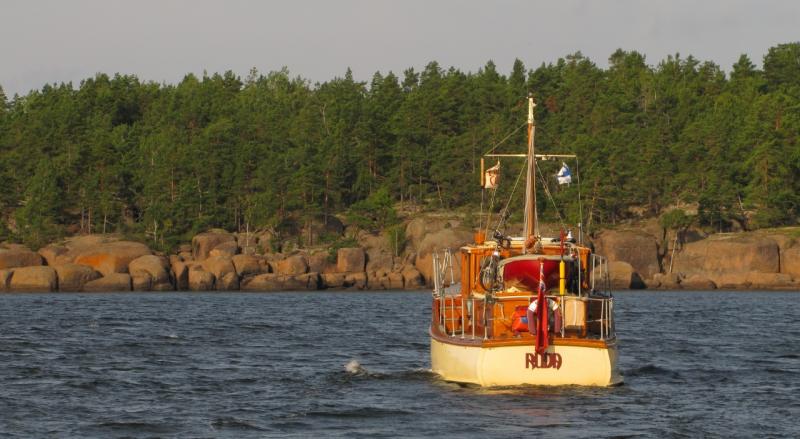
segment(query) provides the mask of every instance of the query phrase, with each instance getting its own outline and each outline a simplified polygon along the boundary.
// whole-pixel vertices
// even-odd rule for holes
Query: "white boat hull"
[[[449,381],[478,384],[484,386],[543,385],[566,385],[607,386],[619,384],[623,381],[617,367],[617,348],[615,344],[605,348],[578,346],[551,345],[544,355],[536,355],[533,345],[521,345],[490,347],[474,346],[447,343],[431,338],[431,370]]]

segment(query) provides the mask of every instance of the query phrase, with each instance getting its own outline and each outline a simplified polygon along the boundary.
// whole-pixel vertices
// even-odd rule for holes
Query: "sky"
[[[640,51],[651,66],[673,53],[713,61],[727,71],[743,52],[758,66],[770,46],[800,40],[800,0],[643,0],[463,1],[447,0],[293,0],[273,1],[233,0],[220,1],[198,0],[3,0],[0,6],[0,84],[9,97],[52,83],[73,81],[74,86],[99,72],[135,74],[142,80],[177,84],[187,73],[220,72],[230,70],[244,77],[253,66],[263,73],[287,67],[292,75],[320,82],[343,76],[349,66],[357,80],[368,81],[376,71],[401,73],[410,66],[420,71],[429,61],[474,72],[492,59],[501,73],[508,73],[517,57],[530,69],[579,51],[603,68],[616,48]]]

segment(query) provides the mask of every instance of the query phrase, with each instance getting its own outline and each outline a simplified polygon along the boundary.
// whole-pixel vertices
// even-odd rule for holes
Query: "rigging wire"
[[[496,228],[497,230],[502,224],[503,218],[505,218],[509,208],[511,201],[520,181],[522,176],[526,169],[526,167],[522,166],[511,192],[509,196],[505,206],[501,211]],[[488,230],[488,220],[487,222],[487,232]]]
[[[527,126],[527,121],[519,126],[510,133],[504,138],[491,147],[490,150],[483,154],[485,155],[483,156],[493,153],[495,149],[507,140],[517,132],[523,127]]]
[[[545,190],[545,193],[550,200],[557,214],[559,221],[561,225],[562,229],[566,229],[566,225],[559,209],[555,202],[554,198],[551,193],[544,175],[539,167],[538,162],[534,161],[536,165],[537,171],[539,171],[538,175],[540,179]]]

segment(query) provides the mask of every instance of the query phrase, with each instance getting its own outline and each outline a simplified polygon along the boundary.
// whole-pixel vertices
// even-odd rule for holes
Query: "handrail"
[[[480,298],[449,295],[440,297],[435,297],[433,301],[439,301],[438,306],[439,311],[437,324],[441,332],[450,337],[459,337],[463,339],[468,337],[467,328],[469,327],[472,339],[476,338],[476,331],[479,325],[483,325],[484,333],[482,337],[486,340],[491,339],[490,330],[497,319],[504,320],[508,317],[502,316],[495,317],[495,311],[498,305],[502,307],[503,303],[525,299],[531,299],[533,296],[495,296],[488,301],[486,297]],[[587,302],[587,307],[594,303],[600,302],[600,314],[589,320],[590,308],[587,308],[585,325],[596,323],[598,332],[588,338],[604,340],[612,339],[616,337],[613,313],[613,297],[567,296],[565,297],[574,297]],[[563,314],[565,296],[554,294],[545,297],[556,301],[562,309]],[[476,315],[476,305],[475,304],[483,301],[482,316]],[[565,325],[562,325],[559,336],[564,337],[565,333]],[[456,316],[456,312],[460,312],[460,316]]]

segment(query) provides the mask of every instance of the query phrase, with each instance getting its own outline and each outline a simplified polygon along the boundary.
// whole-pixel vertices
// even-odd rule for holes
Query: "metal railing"
[[[494,338],[497,334],[493,334],[494,322],[498,320],[504,321],[510,319],[505,314],[505,304],[509,302],[515,302],[519,304],[521,300],[527,300],[529,304],[533,296],[527,295],[493,297],[469,298],[459,295],[444,295],[439,297],[435,297],[433,301],[438,301],[438,319],[437,324],[441,333],[451,337],[469,338],[475,338],[478,328],[482,328],[482,336],[485,341]],[[599,297],[548,295],[547,298],[557,302],[563,319],[565,297],[578,299],[585,302],[584,321],[587,331],[585,338],[604,340],[616,338],[613,308],[613,297]],[[559,336],[565,337],[566,325],[562,323]],[[599,314],[595,313],[599,306]]]

